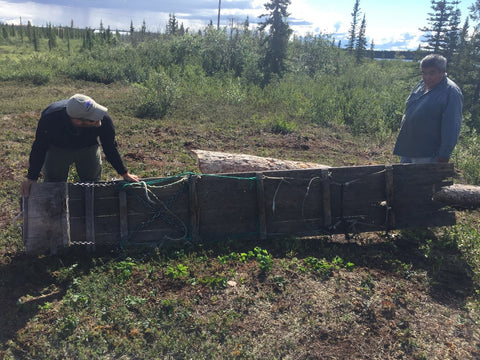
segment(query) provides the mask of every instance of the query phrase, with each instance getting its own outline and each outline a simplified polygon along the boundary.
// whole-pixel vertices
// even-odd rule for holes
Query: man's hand
[[[139,181],[139,177],[137,175],[131,174],[127,171],[126,173],[121,175],[123,178],[125,180],[129,182],[137,182]]]
[[[28,197],[30,192],[30,188],[33,183],[37,181],[35,180],[27,179],[23,181],[21,185],[21,195],[25,197]]]

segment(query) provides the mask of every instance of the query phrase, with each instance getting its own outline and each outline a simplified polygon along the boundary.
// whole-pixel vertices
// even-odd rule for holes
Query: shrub
[[[283,116],[279,116],[281,117],[275,117],[275,120],[273,120],[271,126],[271,130],[273,133],[286,135],[287,134],[295,132],[297,130],[297,126],[294,122],[286,120]]]
[[[19,61],[8,59],[5,60],[0,63],[0,80],[15,80],[25,82],[30,82],[36,85],[43,85],[48,83],[52,76],[52,66],[49,61],[49,60],[44,57],[36,56],[31,56],[33,57],[26,58]]]
[[[467,183],[473,185],[480,185],[480,164],[478,160],[480,157],[480,137],[474,129],[469,134],[468,129],[464,128],[461,135],[457,146],[454,152],[453,157],[456,166],[458,167],[462,174],[463,180]]]
[[[75,79],[90,81],[107,84],[113,83],[115,81],[123,80],[124,77],[119,65],[115,62],[107,61],[103,59],[95,59],[87,57],[79,57],[71,64],[67,72],[69,76]]]
[[[160,72],[151,72],[149,78],[141,84],[136,84],[134,88],[135,96],[137,99],[137,103],[136,116],[143,118],[161,118],[167,114],[170,109],[174,107],[179,97],[179,90],[177,85],[162,71]]]

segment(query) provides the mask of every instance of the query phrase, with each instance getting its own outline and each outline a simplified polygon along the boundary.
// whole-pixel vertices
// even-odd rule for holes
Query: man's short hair
[[[422,59],[420,63],[420,67],[421,69],[429,67],[434,67],[440,71],[445,72],[446,70],[447,65],[447,61],[445,57],[441,55],[437,54],[429,54]]]

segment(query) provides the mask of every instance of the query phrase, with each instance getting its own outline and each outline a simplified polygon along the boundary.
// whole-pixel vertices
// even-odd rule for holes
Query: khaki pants
[[[102,163],[99,145],[94,145],[88,147],[76,150],[72,150],[55,147],[50,147],[47,152],[43,168],[44,177],[46,182],[66,182],[69,174],[70,166],[74,163],[81,182],[85,182],[100,181],[102,170]]]

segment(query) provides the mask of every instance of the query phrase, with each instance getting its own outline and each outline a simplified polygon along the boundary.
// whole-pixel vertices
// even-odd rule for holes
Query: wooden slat
[[[120,226],[120,239],[122,243],[126,242],[128,239],[128,215],[127,198],[127,194],[125,190],[121,190],[118,194],[119,200],[119,204]]]
[[[95,216],[94,207],[95,201],[94,186],[87,186],[84,191],[85,199],[85,227],[87,247],[90,251],[95,249]]]
[[[386,230],[395,227],[395,212],[393,211],[394,207],[394,187],[393,166],[386,166],[385,177],[385,211],[386,217],[385,222]]]
[[[61,248],[70,245],[70,231],[68,217],[69,212],[68,203],[68,188],[65,183],[33,183],[30,190],[30,195],[26,201],[26,205],[24,211],[24,216],[28,220],[23,224],[25,249],[27,253],[39,253],[47,251],[54,254]]]
[[[265,202],[264,183],[263,178],[263,174],[260,172],[256,174],[257,201],[259,231],[260,239],[265,240],[267,237],[267,225],[266,221]]]
[[[197,187],[196,185],[198,177],[196,176],[190,176],[189,181],[189,200],[188,205],[189,203],[190,221],[190,236],[193,242],[197,242],[200,240],[199,231],[199,218],[200,220],[199,212],[197,191]]]
[[[332,222],[331,199],[330,195],[331,195],[329,175],[329,170],[325,169],[321,171],[322,185],[322,193],[321,202],[323,205],[323,227],[326,228],[330,227]]]

